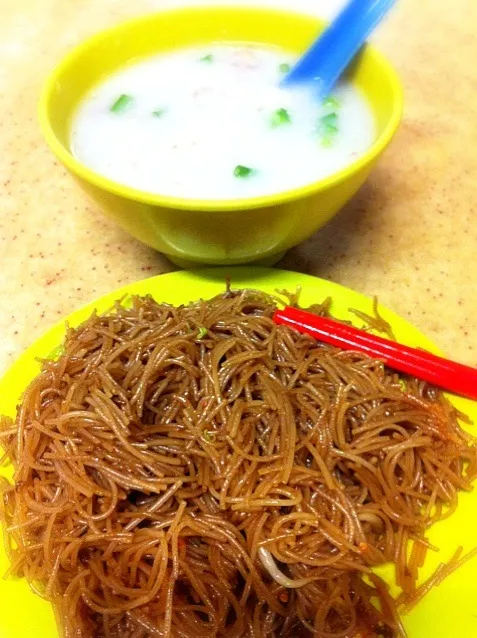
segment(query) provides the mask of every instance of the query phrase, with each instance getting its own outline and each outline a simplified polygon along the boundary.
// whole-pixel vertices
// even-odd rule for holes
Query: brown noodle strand
[[[229,284],[224,295],[176,308],[148,297],[132,299],[130,308],[119,304],[103,316],[94,315],[77,329],[68,328],[62,354],[56,361],[44,360],[41,373],[26,389],[15,420],[0,419],[0,442],[14,469],[14,485],[0,479],[0,518],[5,526],[5,547],[11,563],[9,574],[26,577],[34,591],[52,601],[64,638],[383,638],[406,636],[398,609],[409,610],[434,586],[477,553],[459,550],[426,581],[418,585],[419,572],[429,550],[436,550],[425,537],[428,525],[453,513],[459,490],[470,490],[477,475],[477,453],[474,438],[460,427],[467,420],[436,390],[415,379],[400,377],[366,356],[329,347],[273,323],[272,315],[279,299],[256,291],[231,291]],[[387,562],[393,562],[400,593],[395,600],[371,568]],[[393,334],[381,316],[375,299],[373,316],[355,312],[371,329]],[[332,299],[311,307],[312,312],[328,316]],[[285,297],[297,305],[299,291]]]

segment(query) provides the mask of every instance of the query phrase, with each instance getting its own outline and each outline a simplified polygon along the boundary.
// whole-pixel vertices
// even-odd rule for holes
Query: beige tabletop
[[[278,266],[327,278],[379,298],[381,302],[412,321],[450,355],[463,362],[477,366],[477,222],[477,83],[475,71],[477,56],[477,3],[467,0],[403,0],[374,39],[397,68],[405,84],[406,102],[404,121],[396,138],[361,192],[330,224],[303,244],[290,251]],[[40,134],[36,118],[37,96],[47,73],[65,52],[88,35],[131,15],[161,8],[160,1],[145,0],[1,0],[0,11],[0,374],[27,345],[56,321],[79,306],[122,285],[174,269],[167,259],[125,234],[85,198],[47,148]],[[321,2],[324,10],[335,10],[336,1]]]

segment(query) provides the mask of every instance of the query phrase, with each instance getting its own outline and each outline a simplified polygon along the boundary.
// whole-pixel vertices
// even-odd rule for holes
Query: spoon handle
[[[350,62],[374,29],[394,4],[396,0],[350,0],[341,12],[282,80],[282,86],[300,83],[313,83],[316,87],[319,99],[323,99],[328,96],[331,90]]]

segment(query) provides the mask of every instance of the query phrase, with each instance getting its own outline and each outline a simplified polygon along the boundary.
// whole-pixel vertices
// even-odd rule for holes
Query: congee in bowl
[[[153,57],[144,61],[134,62],[102,82],[85,97],[74,116],[71,134],[71,149],[76,158],[95,171],[116,182],[147,192],[185,198],[226,199],[270,195],[305,185],[332,174],[345,167],[370,147],[375,137],[375,126],[371,110],[362,94],[347,80],[323,103],[315,98],[312,87],[280,88],[280,81],[295,59],[288,51],[267,47],[212,44],[208,47],[190,48]]]
[[[402,90],[392,66],[372,47],[366,45],[342,84],[321,104],[305,89],[280,89],[280,79],[325,26],[319,19],[291,12],[252,7],[185,7],[144,16],[102,32],[78,46],[56,67],[44,86],[39,109],[41,127],[50,147],[97,205],[134,237],[160,251],[178,265],[191,267],[206,264],[275,263],[285,251],[304,240],[331,219],[360,187],[397,130],[402,110]]]

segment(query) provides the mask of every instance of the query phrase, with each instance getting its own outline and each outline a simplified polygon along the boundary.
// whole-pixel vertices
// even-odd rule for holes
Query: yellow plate
[[[305,275],[272,269],[246,268],[229,268],[177,272],[150,278],[115,291],[71,314],[67,319],[70,325],[77,325],[87,318],[95,308],[104,312],[119,298],[127,294],[151,294],[158,300],[177,304],[200,298],[208,298],[222,291],[226,274],[231,275],[233,287],[253,287],[270,293],[278,289],[294,290],[298,284],[302,287],[301,301],[306,305],[330,295],[333,299],[332,313],[340,318],[357,319],[347,311],[350,307],[369,312],[373,309],[371,300],[360,294],[333,283]],[[410,638],[473,638],[477,637],[477,605],[476,601],[477,559],[472,559],[437,587],[409,614],[403,618]],[[57,632],[51,606],[31,592],[25,580],[0,580],[0,638],[57,638]],[[438,554],[430,553],[421,574],[422,578],[427,577],[441,561],[448,560],[459,544],[467,551],[477,544],[477,492],[460,495],[458,509],[452,517],[435,525],[430,532],[430,541],[441,549]],[[62,340],[64,333],[64,320],[51,329],[21,356],[0,382],[0,413],[14,415],[15,407],[24,388],[40,369],[35,357],[46,357]],[[391,323],[399,341],[438,352],[434,345],[413,326],[390,311],[382,309],[383,317]],[[455,398],[455,404],[477,423],[477,403]],[[6,571],[9,563],[1,547],[0,552],[0,574]],[[393,571],[382,567],[379,572],[388,582],[393,583]],[[3,468],[1,473],[8,474],[9,468]]]

